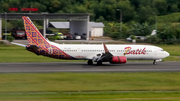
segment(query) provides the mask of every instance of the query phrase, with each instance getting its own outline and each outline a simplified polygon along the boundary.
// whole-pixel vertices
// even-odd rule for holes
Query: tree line
[[[104,23],[106,27],[104,29],[106,37],[107,36],[109,36],[115,39],[125,38],[129,36],[130,35],[145,35],[143,36],[149,35],[152,31],[152,30],[157,28],[158,34],[156,37],[161,42],[171,40],[179,40],[179,24],[180,18],[179,14],[180,8],[180,1],[178,0],[1,0],[0,3],[0,13],[8,12],[9,13],[28,13],[28,11],[21,11],[20,9],[24,7],[31,8],[38,8],[38,12],[31,12],[34,13],[48,12],[51,13],[90,13],[90,19],[91,21],[102,22]],[[16,11],[9,11],[10,6],[11,7],[16,7],[20,10]],[[122,21],[120,24],[120,16],[122,13]],[[169,15],[169,17],[166,16]]]

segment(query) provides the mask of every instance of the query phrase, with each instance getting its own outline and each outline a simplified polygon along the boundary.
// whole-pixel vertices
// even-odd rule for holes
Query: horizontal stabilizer
[[[10,42],[12,44],[18,45],[24,47],[26,47],[26,45],[18,43]]]
[[[30,49],[37,50],[40,48],[38,46],[34,45],[27,45],[27,50],[32,50]]]

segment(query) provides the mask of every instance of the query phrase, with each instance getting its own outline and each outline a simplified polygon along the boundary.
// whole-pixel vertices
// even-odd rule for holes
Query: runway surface
[[[61,72],[171,72],[176,71],[180,72],[180,62],[158,62],[158,64],[157,65],[153,65],[152,62],[129,62],[125,64],[113,64],[105,63],[101,66],[93,65],[87,65],[87,63],[85,62],[81,62],[75,63],[77,62],[71,63],[67,62],[63,63],[59,62],[61,63],[0,63],[0,73],[36,73]]]

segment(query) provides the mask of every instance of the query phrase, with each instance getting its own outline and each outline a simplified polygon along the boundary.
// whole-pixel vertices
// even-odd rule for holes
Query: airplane
[[[147,36],[135,36],[136,38],[142,40],[143,41],[149,37],[155,35],[156,35],[156,30],[153,30],[151,34]],[[132,35],[127,38],[125,39],[128,41],[132,41],[131,36],[132,36]]]
[[[42,36],[42,35],[30,19],[29,17],[25,16],[22,17],[24,24],[25,30],[27,35],[28,45],[25,45],[17,43],[11,42],[13,44],[21,46],[26,47],[27,50],[34,53],[38,55],[41,55],[53,58],[71,60],[88,60],[87,63],[89,65],[93,65],[93,62],[97,62],[97,65],[102,65],[103,62],[108,62],[112,64],[117,64],[126,63],[128,59],[129,60],[154,60],[153,63],[155,65],[164,58],[169,56],[169,53],[165,51],[161,48],[156,46],[148,45],[119,45],[111,44],[107,45],[103,43],[101,44],[60,44],[53,42],[50,41]]]

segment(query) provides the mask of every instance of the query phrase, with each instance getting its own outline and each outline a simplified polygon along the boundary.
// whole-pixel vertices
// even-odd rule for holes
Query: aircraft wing
[[[103,44],[104,49],[105,53],[100,54],[99,52],[94,54],[91,54],[86,57],[86,59],[96,61],[96,62],[101,61],[109,61],[112,57],[113,55],[110,53],[105,44]]]
[[[109,52],[109,51],[104,43],[103,44],[105,54],[104,52],[100,57],[96,59],[96,62],[101,64],[103,62],[118,63],[126,63],[127,60],[125,56],[127,52],[129,49],[127,49],[123,56],[115,56]]]
[[[94,62],[103,61],[109,61],[112,57],[113,55],[110,53],[105,44],[103,44],[105,53],[102,53],[102,54],[98,52],[98,53],[91,54],[86,57],[86,59],[96,61]]]
[[[105,53],[103,53],[101,57],[96,60],[98,61],[109,61],[113,56],[109,51],[104,43],[103,44],[103,45]]]
[[[18,43],[10,42],[12,44],[18,45],[19,46],[26,47],[26,45]]]

